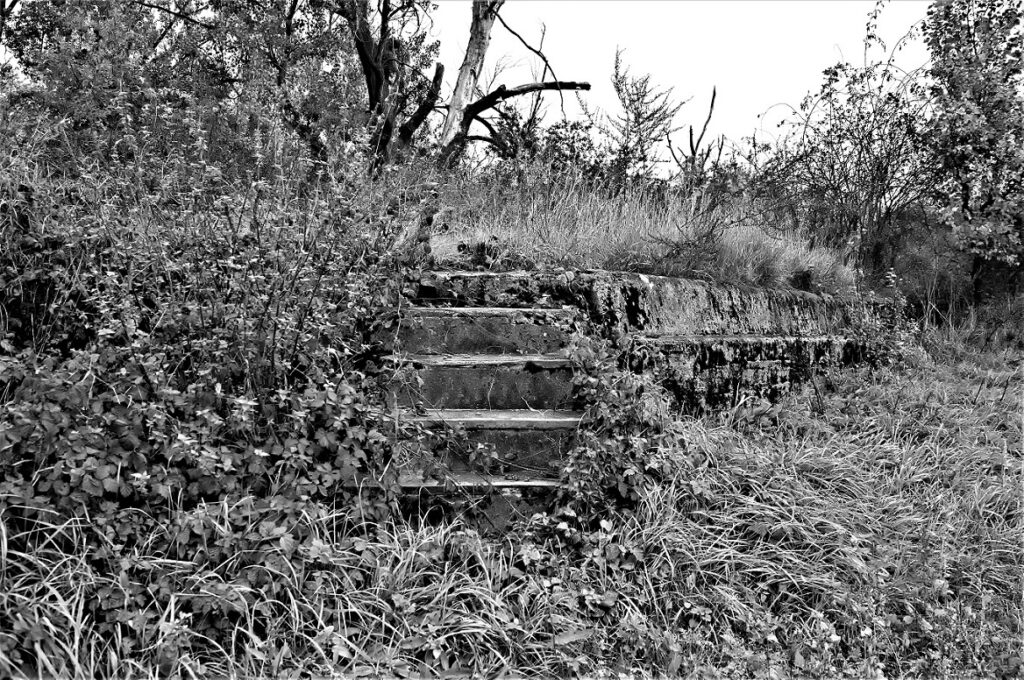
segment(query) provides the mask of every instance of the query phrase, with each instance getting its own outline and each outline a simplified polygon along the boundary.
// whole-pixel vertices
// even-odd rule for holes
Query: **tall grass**
[[[968,363],[949,366],[930,364],[903,373],[886,371],[842,377],[839,389],[817,405],[813,394],[742,427],[692,422],[684,435],[691,448],[675,478],[655,488],[623,528],[624,537],[652,557],[647,569],[661,604],[673,598],[705,611],[705,617],[770,626],[758,634],[773,642],[783,634],[801,649],[807,668],[830,677],[853,657],[878,666],[889,676],[943,677],[964,672],[1012,676],[1020,670],[1013,658],[1022,630],[1020,594],[1024,585],[1021,425],[1018,413],[1022,381],[1015,371]]]
[[[135,579],[147,565],[176,573],[177,592],[162,609],[136,612],[157,631],[141,649],[128,620],[121,635],[99,636],[88,615],[97,592],[121,592],[123,575],[98,571],[90,556],[116,540],[86,518],[0,522],[0,619],[20,630],[35,630],[37,669],[20,667],[0,631],[0,674],[79,678],[139,675],[278,677],[291,673],[403,676],[446,671],[492,676],[507,674],[547,677],[615,669],[641,675],[698,673],[703,677],[817,676],[821,677],[1017,677],[1022,629],[1022,477],[1019,373],[992,357],[947,364],[921,358],[915,366],[819,377],[816,387],[773,410],[749,409],[681,423],[679,446],[668,452],[676,472],[646,489],[635,512],[612,516],[580,544],[562,536],[557,516],[539,516],[504,537],[483,537],[454,517],[433,525],[397,521],[374,527],[343,511],[312,503],[298,519],[254,514],[250,534],[275,526],[255,562],[241,553],[220,562],[176,561],[136,546],[129,558]],[[214,606],[232,629],[228,645],[212,645],[189,627],[194,616]],[[231,511],[223,501],[182,512],[171,525],[216,524]]]
[[[431,240],[438,261],[460,263],[460,250],[488,249],[487,265],[497,267],[524,264],[635,271],[643,273],[691,277],[734,284],[776,287],[803,287],[830,292],[849,292],[853,287],[853,273],[842,264],[841,254],[826,248],[812,248],[806,236],[759,201],[737,192],[657,190],[639,185],[614,191],[574,170],[556,171],[538,162],[516,171],[485,173],[444,186],[441,202],[445,207],[445,229]]]

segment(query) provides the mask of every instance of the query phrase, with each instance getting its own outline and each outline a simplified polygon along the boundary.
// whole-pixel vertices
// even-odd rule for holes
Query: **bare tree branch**
[[[477,116],[474,121],[479,123],[485,127],[493,138],[498,139],[500,136],[498,132],[492,123],[487,119],[481,116]]]
[[[449,143],[444,146],[438,158],[438,164],[442,167],[450,167],[454,165],[464,150],[469,139],[469,130],[473,121],[479,119],[482,113],[491,109],[503,101],[518,96],[535,92],[551,90],[590,90],[590,83],[569,81],[551,81],[526,84],[511,88],[502,85],[475,102],[467,106],[463,114],[458,133]]]
[[[399,128],[399,139],[404,144],[410,144],[415,133],[434,109],[439,97],[445,68],[440,62],[435,65],[435,72],[429,89],[417,108],[405,123]]]
[[[510,33],[528,50],[535,54],[545,64],[545,69],[542,73],[541,78],[543,79],[549,71],[554,79],[558,79],[550,63],[539,47],[535,48],[528,43],[520,34],[509,26],[502,17],[498,13],[497,18],[504,28]]]
[[[531,45],[517,32],[509,26],[502,17],[498,13],[497,18],[504,28],[515,37],[528,50],[537,56],[543,62],[544,66],[540,79],[543,80],[549,72],[554,80],[558,80],[553,68],[543,52],[543,43],[546,32],[546,28],[542,23],[542,29],[540,46],[535,48]],[[565,118],[564,97],[559,91],[560,105],[563,116]]]
[[[451,95],[448,113],[443,124],[440,136],[440,145],[445,146],[459,133],[463,113],[477,87],[490,39],[491,31],[494,21],[498,16],[498,11],[505,0],[475,0],[472,4],[472,17],[469,37],[456,82]]]
[[[700,134],[695,143],[693,136],[693,126],[690,126],[689,135],[689,143],[691,155],[696,156],[697,150],[701,144],[712,116],[716,97],[716,87],[713,87],[713,90],[708,113]]]
[[[502,101],[514,97],[538,91],[554,90],[558,91],[567,90],[590,90],[591,86],[588,82],[565,81],[548,81],[521,85],[511,88],[502,85],[467,107],[464,117],[470,120],[483,112],[492,108]]]

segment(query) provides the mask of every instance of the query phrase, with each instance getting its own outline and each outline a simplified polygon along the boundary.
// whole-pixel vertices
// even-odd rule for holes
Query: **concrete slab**
[[[569,309],[515,309],[488,307],[477,308],[427,307],[413,307],[405,310],[397,327],[385,341],[401,350],[423,354],[462,353],[529,354],[554,352],[566,347],[577,311]]]
[[[399,476],[398,485],[404,489],[443,491],[453,489],[480,491],[508,489],[556,489],[561,486],[558,479],[548,478],[529,478],[501,475],[492,475],[469,471],[443,473],[435,477],[411,473],[406,473]]]
[[[637,331],[689,334],[767,334],[771,335],[824,334],[847,332],[857,324],[857,315],[851,307],[830,296],[794,291],[742,288],[686,279],[619,272],[595,271],[578,272],[550,270],[509,272],[428,272],[414,288],[413,296],[416,300],[466,306],[543,307],[571,306],[583,310],[592,321],[610,333]]]
[[[492,410],[482,409],[432,409],[421,415],[409,415],[408,420],[419,422],[426,425],[447,423],[470,430],[485,429],[532,430],[568,429],[574,430],[579,426],[584,414],[580,411],[533,409]]]
[[[861,344],[844,336],[767,336],[730,334],[726,335],[664,335],[644,338],[645,342],[657,350],[654,354],[638,354],[647,358],[633,362],[634,370],[653,371],[687,411],[702,411],[731,407],[746,397],[762,397],[774,402],[818,369],[847,366],[858,359]]]
[[[530,370],[571,368],[572,364],[566,355],[558,354],[539,354],[535,353],[518,355],[471,353],[461,353],[457,354],[409,354],[404,357],[405,361],[417,367],[466,368],[503,367]]]
[[[445,452],[438,461],[451,471],[463,471],[511,473],[530,477],[557,476],[564,465],[567,455],[575,445],[577,429],[583,416],[582,412],[549,410],[537,411],[518,409],[493,411],[450,409],[429,411],[424,415],[407,416],[407,422],[415,422],[437,432],[437,436],[444,439],[436,449]],[[446,426],[463,430],[466,438],[455,441],[448,438]]]

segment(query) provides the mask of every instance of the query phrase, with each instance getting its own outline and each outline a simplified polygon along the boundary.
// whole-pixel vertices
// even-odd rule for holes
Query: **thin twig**
[[[543,81],[549,71],[556,82],[558,79],[549,61],[542,51],[544,37],[546,34],[546,28],[542,23],[541,47],[535,48],[528,43],[521,35],[509,26],[501,16],[500,12],[496,12],[495,16],[505,29],[518,39],[523,46],[541,59],[545,67],[539,79]],[[564,118],[566,115],[564,104],[564,96],[559,90],[560,105],[562,112]]]

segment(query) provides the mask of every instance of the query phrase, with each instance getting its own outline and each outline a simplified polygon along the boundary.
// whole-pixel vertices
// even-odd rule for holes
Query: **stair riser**
[[[816,365],[846,365],[859,360],[857,343],[846,338],[766,337],[740,340],[696,339],[660,343],[661,353],[675,361],[689,360],[700,366],[709,367],[731,364],[778,360],[794,367],[808,367]]]
[[[732,407],[745,397],[766,398],[774,403],[791,389],[793,383],[791,369],[778,361],[764,361],[754,365],[717,366],[694,371],[692,364],[677,364],[670,366],[663,378],[666,386],[676,397],[684,408],[690,411],[702,411],[711,408]]]
[[[474,458],[464,455],[453,455],[448,464],[453,471],[470,471],[550,478],[558,476],[575,441],[575,432],[571,430],[488,430],[470,430],[466,432],[469,445],[483,444],[493,451],[493,456],[478,456]]]
[[[508,489],[500,491],[481,492],[473,490],[456,490],[446,491],[409,489],[399,501],[399,508],[405,516],[416,521],[436,522],[446,517],[461,515],[467,523],[485,534],[500,534],[511,528],[515,521],[526,521],[533,515],[550,507],[556,491],[548,489]]]
[[[518,366],[506,367],[448,367],[429,366],[407,372],[407,382],[394,388],[400,406],[412,406],[419,404],[426,408],[510,409],[561,409],[571,407],[572,371],[569,367],[531,369]]]
[[[421,354],[467,353],[492,354],[533,354],[552,353],[564,348],[568,342],[568,333],[563,329],[550,325],[500,317],[468,318],[424,317],[410,319],[398,331],[396,337],[397,345],[403,352]]]
[[[687,410],[705,410],[733,406],[745,397],[763,397],[775,402],[819,367],[850,364],[856,346],[851,341],[841,338],[818,339],[790,337],[723,341],[709,340],[679,341],[662,347],[665,364],[663,380]]]

